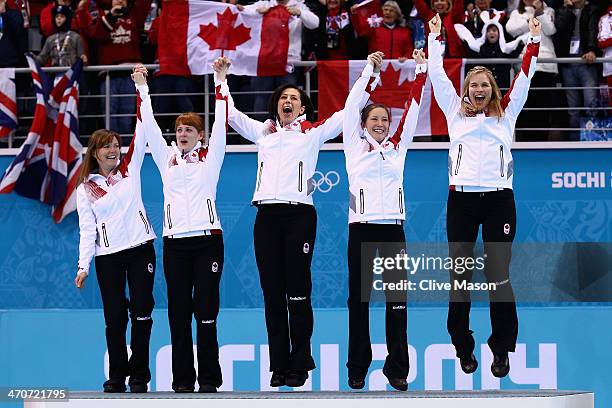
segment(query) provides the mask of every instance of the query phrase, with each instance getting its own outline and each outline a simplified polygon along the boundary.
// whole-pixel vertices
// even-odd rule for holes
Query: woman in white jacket
[[[440,17],[436,16],[429,23],[431,31],[428,38],[429,54],[428,69],[436,100],[446,118],[450,140],[448,163],[449,181],[449,193],[447,207],[447,233],[451,258],[459,262],[463,258],[473,258],[473,248],[481,225],[486,257],[485,274],[488,282],[496,284],[496,290],[489,291],[492,332],[488,342],[495,358],[490,369],[495,377],[505,377],[510,370],[508,352],[514,352],[518,333],[518,321],[513,291],[509,278],[509,266],[516,225],[516,212],[512,185],[514,165],[510,151],[516,120],[527,98],[531,78],[534,74],[539,47],[541,25],[537,19],[530,19],[530,36],[520,70],[514,79],[509,92],[502,96],[492,75],[486,68],[476,67],[469,71],[465,78],[461,96],[457,94],[451,82],[444,71],[439,51]],[[447,326],[463,371],[467,373],[475,372],[478,364],[473,352],[475,343],[469,326],[470,292],[459,284],[471,281],[473,269],[462,271],[458,269],[451,271],[451,288]]]
[[[536,17],[541,24],[541,35],[539,58],[556,58],[553,37],[556,32],[555,21],[555,10],[547,5],[543,0],[520,0],[518,8],[511,13],[506,25],[507,32],[514,37],[519,37],[529,32],[529,19]],[[539,90],[530,94],[525,106],[531,108],[549,108],[559,106],[554,88],[556,87],[558,68],[556,63],[540,63],[536,64],[536,70],[531,82],[531,87],[545,87],[551,90]],[[516,131],[516,141],[544,141],[549,140],[549,133],[548,128],[554,127],[555,120],[554,111],[544,109],[535,111],[524,111],[517,122],[517,128],[542,128],[542,130],[528,131]],[[526,53],[524,49],[521,58]]]
[[[319,150],[325,142],[339,135],[342,130],[343,113],[337,112],[325,121],[312,123],[313,108],[307,93],[294,85],[289,84],[278,87],[270,99],[268,111],[270,119],[260,122],[250,118],[233,107],[230,100],[229,124],[241,135],[257,145],[258,161],[254,193],[252,202],[258,209],[254,229],[255,254],[263,293],[270,355],[271,387],[283,386],[300,387],[305,383],[309,371],[316,368],[311,353],[311,338],[313,329],[311,265],[316,235],[317,216],[312,197],[316,187],[314,177]]]
[[[142,130],[142,122],[138,118],[135,133],[127,154],[120,160],[120,136],[115,132],[104,129],[95,131],[90,138],[77,189],[77,206],[80,234],[78,269],[75,283],[78,288],[82,288],[88,275],[91,261],[95,255],[96,274],[102,298],[106,328],[106,339],[109,358],[109,379],[103,385],[104,392],[122,392],[126,391],[125,380],[129,376],[130,392],[146,392],[151,376],[149,368],[149,344],[152,325],[151,315],[154,305],[153,292],[155,265],[155,252],[152,243],[156,236],[150,224],[142,201],[140,171],[144,157],[146,144]],[[128,321],[128,311],[131,322],[131,356],[128,360],[126,341],[126,332]],[[129,300],[125,296],[126,280],[129,288]]]
[[[405,213],[403,183],[404,165],[407,149],[414,136],[427,67],[423,50],[415,50],[412,55],[416,62],[415,79],[404,112],[394,135],[388,134],[391,120],[389,107],[380,103],[374,103],[363,108],[378,81],[383,55],[380,51],[368,56],[368,63],[352,88],[344,108],[343,140],[349,184],[349,238],[348,242],[349,294],[348,304],[349,314],[348,385],[355,389],[363,388],[372,357],[369,329],[369,302],[372,289],[373,263],[377,250],[380,257],[393,258],[405,251],[405,239],[403,225]],[[409,367],[407,333],[406,291],[386,292],[386,338],[388,354],[382,371],[393,388],[406,391]],[[405,271],[388,270],[382,274],[384,282],[399,282],[406,277]]]
[[[225,78],[231,62],[226,58],[219,58],[214,62],[216,99],[215,118],[208,146],[203,147],[204,126],[201,117],[194,113],[183,113],[175,120],[176,142],[168,146],[154,117],[145,77],[146,71],[143,65],[135,68],[134,79],[139,95],[142,100],[140,111],[145,136],[162,179],[164,194],[164,270],[168,291],[168,309],[172,346],[172,364],[173,380],[172,387],[175,392],[193,392],[196,379],[194,363],[191,321],[195,314],[196,326],[199,392],[215,392],[222,382],[217,335],[217,318],[219,310],[219,288],[224,262],[224,247],[221,226],[215,203],[218,179],[225,153],[228,100],[228,91]]]

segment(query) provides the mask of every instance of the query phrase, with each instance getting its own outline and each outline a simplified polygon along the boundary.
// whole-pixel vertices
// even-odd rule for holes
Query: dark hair
[[[121,148],[121,136],[116,132],[105,129],[99,129],[92,134],[89,140],[87,151],[84,158],[78,182],[78,184],[86,181],[89,175],[95,171],[98,171],[98,164],[95,156],[98,149],[103,147],[105,145],[111,143],[115,139]]]
[[[278,113],[278,103],[283,92],[287,89],[291,88],[295,89],[299,92],[301,104],[305,109],[304,113],[306,116],[307,120],[312,121],[314,120],[314,109],[311,100],[307,94],[300,88],[296,85],[292,84],[286,84],[277,88],[274,92],[269,100],[268,107],[268,113],[270,118],[276,121],[280,120]]]
[[[388,106],[384,104],[380,103],[372,103],[364,108],[361,113],[361,122],[362,126],[366,122],[371,111],[377,108],[381,108],[386,110],[387,114],[388,114],[389,122],[391,122],[391,112]]]

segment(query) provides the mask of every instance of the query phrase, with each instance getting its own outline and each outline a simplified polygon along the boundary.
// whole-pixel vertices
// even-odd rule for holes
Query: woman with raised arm
[[[369,302],[372,289],[373,261],[378,250],[380,257],[395,257],[405,250],[405,237],[403,227],[405,216],[403,181],[404,165],[407,148],[414,136],[427,67],[423,50],[415,50],[412,55],[416,62],[416,77],[396,132],[391,136],[389,129],[391,120],[390,109],[382,103],[374,103],[363,108],[378,81],[383,55],[380,51],[369,55],[368,63],[352,88],[346,102],[343,129],[343,140],[349,184],[349,239],[348,243],[349,295],[348,301],[349,315],[348,384],[354,390],[365,387],[365,378],[372,360],[371,344],[369,332]],[[409,367],[407,333],[406,292],[398,291],[394,293],[386,292],[386,340],[388,353],[383,370],[392,387],[406,392]],[[386,271],[382,274],[384,282],[397,282],[407,277],[400,271]]]
[[[254,195],[252,202],[258,209],[254,229],[255,254],[263,293],[270,355],[271,387],[285,386],[302,387],[315,365],[311,353],[311,339],[313,328],[313,314],[311,302],[311,265],[316,235],[317,216],[312,197],[316,185],[313,181],[319,150],[325,142],[339,135],[342,130],[342,112],[337,112],[325,121],[312,123],[313,109],[310,99],[304,91],[294,85],[287,84],[278,88],[270,98],[268,111],[269,119],[264,122],[253,120],[230,105],[229,124],[240,134],[257,145],[258,161]]]
[[[214,62],[216,99],[215,110],[215,120],[208,145],[203,147],[204,125],[199,115],[192,112],[180,114],[175,123],[176,138],[171,147],[167,145],[154,118],[145,77],[146,68],[138,65],[134,71],[133,78],[142,102],[140,111],[145,135],[163,182],[164,200],[164,270],[168,291],[168,314],[171,334],[173,383],[172,387],[175,392],[193,392],[196,379],[194,364],[191,318],[195,315],[199,392],[216,392],[222,383],[217,336],[217,318],[219,310],[219,288],[224,260],[224,246],[220,221],[215,204],[218,180],[225,153],[226,141],[226,121],[228,106],[228,91],[225,79],[231,62],[226,58],[219,58]]]
[[[505,377],[510,369],[508,353],[514,352],[518,333],[518,321],[513,291],[509,278],[509,267],[512,244],[516,229],[516,211],[512,185],[514,170],[511,147],[516,120],[527,98],[531,79],[535,71],[540,39],[540,22],[533,18],[529,21],[530,35],[520,70],[514,79],[509,92],[503,97],[490,71],[483,67],[476,67],[468,71],[459,97],[443,68],[439,37],[441,21],[437,14],[429,23],[429,74],[436,100],[446,117],[450,141],[448,162],[449,188],[447,207],[447,234],[451,259],[473,257],[473,249],[481,224],[486,256],[485,273],[488,283],[495,284],[496,289],[489,291],[492,334],[487,341],[494,357],[491,370],[495,377]],[[471,281],[473,268],[462,273],[458,270],[451,272],[451,288],[447,326],[463,371],[470,374],[477,369],[478,363],[473,353],[475,344],[469,324],[470,293],[465,284]]]
[[[149,346],[152,324],[151,316],[154,305],[153,291],[156,260],[153,241],[156,237],[149,221],[142,201],[140,172],[145,153],[146,142],[142,133],[142,123],[138,118],[134,136],[126,155],[120,161],[121,138],[118,133],[104,129],[96,130],[90,138],[77,189],[77,208],[79,219],[80,236],[78,270],[75,283],[78,288],[82,288],[88,275],[91,261],[95,255],[96,274],[102,298],[106,328],[106,339],[109,358],[109,378],[103,385],[104,392],[115,393],[126,392],[125,379],[129,376],[130,391],[136,393],[147,392],[151,375],[149,367]],[[127,321],[131,319],[131,355],[128,360],[126,341]],[[129,290],[129,299],[126,298],[126,280]]]

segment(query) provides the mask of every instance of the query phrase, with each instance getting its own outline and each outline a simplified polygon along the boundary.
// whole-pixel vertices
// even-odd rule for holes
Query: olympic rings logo
[[[323,193],[329,192],[334,186],[338,185],[340,181],[340,177],[338,172],[332,170],[324,174],[320,171],[316,170],[314,173],[313,177],[311,178],[314,189],[317,190],[317,189]]]

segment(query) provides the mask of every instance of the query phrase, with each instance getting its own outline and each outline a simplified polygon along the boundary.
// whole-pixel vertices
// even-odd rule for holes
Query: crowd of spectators
[[[442,36],[445,58],[504,58],[521,56],[523,46],[521,40],[528,32],[528,19],[534,15],[542,22],[541,58],[581,57],[587,64],[538,63],[527,107],[541,110],[524,110],[516,127],[532,129],[517,132],[517,140],[576,140],[579,132],[561,132],[554,129],[567,127],[576,129],[582,127],[587,112],[576,107],[601,108],[610,105],[609,93],[600,91],[612,82],[612,64],[595,64],[597,57],[612,55],[612,1],[599,0],[364,0],[261,0],[254,2],[239,0],[224,0],[238,5],[241,12],[266,14],[276,6],[284,6],[291,16],[289,24],[289,60],[320,60],[364,59],[368,52],[380,49],[387,57],[405,61],[415,48],[422,48],[426,45],[427,21],[437,12],[443,20]],[[88,65],[114,65],[126,63],[155,63],[159,21],[165,0],[7,0],[0,0],[0,67],[25,67],[24,51],[33,51],[42,66],[69,66],[79,57]],[[172,126],[171,113],[201,109],[203,102],[197,95],[203,89],[204,79],[171,70],[156,73],[153,90],[161,95],[154,99],[156,112],[162,114],[161,127],[169,131]],[[128,71],[89,74],[82,85],[82,94],[104,94],[109,83],[110,89],[111,128],[123,134],[132,132],[135,90]],[[232,89],[252,92],[237,99],[240,109],[255,112],[265,111],[266,92],[285,81],[303,85],[303,71],[288,64],[286,75],[276,77],[232,78]],[[501,88],[510,87],[511,67],[507,65],[489,64]],[[100,112],[101,101],[91,97],[81,110],[92,114]],[[363,13],[373,4],[382,10],[378,16]],[[609,115],[608,110],[589,110],[588,115]],[[568,114],[556,110],[564,107],[570,108]],[[560,85],[571,88],[563,91],[555,90]]]

